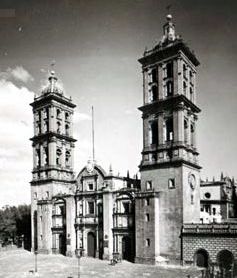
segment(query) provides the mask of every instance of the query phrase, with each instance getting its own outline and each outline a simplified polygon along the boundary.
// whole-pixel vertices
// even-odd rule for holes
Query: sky
[[[166,20],[167,5],[171,5],[170,12],[176,27],[176,31],[194,51],[201,63],[198,69],[197,87],[198,93],[198,104],[202,111],[199,116],[197,136],[198,148],[200,153],[199,160],[202,167],[201,178],[219,178],[222,170],[225,175],[237,177],[236,149],[237,135],[236,121],[237,117],[237,30],[237,1],[205,0],[196,1],[185,0],[181,1],[147,0],[11,0],[0,0],[0,6],[0,170],[0,206],[26,203],[30,203],[30,185],[32,165],[32,148],[29,138],[33,136],[33,120],[31,108],[29,104],[47,82],[48,72],[52,69],[51,64],[55,62],[54,70],[63,86],[66,95],[71,96],[76,106],[74,117],[74,136],[77,140],[75,151],[75,172],[78,173],[92,154],[91,137],[91,106],[94,105],[95,123],[95,152],[96,160],[107,172],[111,163],[115,174],[126,175],[128,168],[131,176],[137,173],[142,151],[142,123],[141,114],[136,107],[142,106],[142,78],[141,67],[137,60],[142,56],[145,48],[152,49],[162,37],[162,27]]]

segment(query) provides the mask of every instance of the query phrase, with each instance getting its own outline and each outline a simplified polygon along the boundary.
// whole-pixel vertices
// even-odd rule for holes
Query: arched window
[[[149,127],[150,135],[149,133],[150,140],[150,144],[158,144],[158,122],[156,121],[152,121],[150,124],[150,129]]]
[[[56,164],[57,166],[61,166],[61,157],[62,153],[61,149],[58,148],[56,151]]]
[[[151,89],[151,101],[156,101],[157,99],[158,93],[158,89],[156,85],[153,85]]]
[[[174,63],[170,62],[166,64],[168,65],[166,67],[167,71],[167,78],[172,78],[173,76],[173,64]]]
[[[67,123],[65,126],[65,134],[68,135],[69,135],[69,125]]]
[[[44,125],[44,131],[47,132],[49,131],[49,124],[48,120],[45,120]]]
[[[167,90],[167,97],[174,95],[173,94],[173,82],[172,81],[168,81],[166,84]]]
[[[183,65],[183,77],[186,78],[187,78],[187,67],[184,63]]]
[[[187,120],[184,120],[184,143],[187,144],[188,142],[188,124]]]
[[[193,82],[193,74],[191,70],[190,69],[189,76],[189,80],[192,84]]]
[[[67,112],[65,112],[65,120],[68,121],[69,121],[69,113]]]
[[[57,133],[59,133],[60,135],[61,131],[61,122],[59,121],[57,121]]]
[[[49,108],[47,108],[49,107],[45,108],[44,114],[44,118],[47,119],[49,118]]]
[[[151,72],[151,82],[157,82],[158,78],[157,77],[157,68],[153,68]]]
[[[48,165],[49,162],[48,157],[48,147],[45,147],[44,150],[44,165]]]
[[[194,98],[193,91],[192,87],[190,87],[190,101],[194,102]]]
[[[187,87],[186,82],[183,82],[183,93],[186,97],[187,95],[186,96],[187,93]]]
[[[166,120],[166,141],[173,141],[173,134],[174,136],[173,131],[173,117],[172,117]]]
[[[67,150],[65,154],[65,161],[66,167],[69,167],[70,165],[70,160],[71,156],[70,151]]]
[[[40,167],[41,163],[40,154],[40,149],[36,149],[36,166],[39,167]]]
[[[57,118],[60,119],[61,119],[61,110],[58,108],[56,111]]]
[[[191,136],[191,146],[195,146],[194,145],[195,141],[194,143],[195,135],[195,128],[193,122],[190,126]]]

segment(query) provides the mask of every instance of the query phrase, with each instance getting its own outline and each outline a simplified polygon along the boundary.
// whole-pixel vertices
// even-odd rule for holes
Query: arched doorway
[[[219,252],[217,256],[217,260],[219,267],[224,269],[229,270],[233,267],[234,259],[233,254],[229,251],[227,250],[223,250]]]
[[[89,232],[87,236],[87,252],[88,256],[93,257],[95,257],[96,251],[96,238],[94,234],[95,233]]]
[[[122,239],[122,257],[123,259],[128,261],[132,261],[133,257],[132,259],[132,251],[131,238],[127,236],[124,236]]]
[[[208,261],[209,257],[207,251],[204,249],[199,249],[195,254],[195,262],[196,266],[200,267],[204,267],[207,268],[208,266]]]
[[[63,255],[66,255],[66,237],[64,232],[63,234],[59,234],[59,253]]]

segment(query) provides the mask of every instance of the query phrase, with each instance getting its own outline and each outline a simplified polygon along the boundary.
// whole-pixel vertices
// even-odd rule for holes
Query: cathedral
[[[73,136],[73,112],[76,105],[58,87],[55,73],[51,72],[48,85],[31,103],[34,119],[34,135],[31,139],[33,150],[33,177],[31,183],[32,250],[48,254],[55,254],[88,256],[104,259],[124,259],[132,262],[148,264],[171,263],[193,264],[206,267],[209,263],[220,264],[228,258],[226,265],[233,266],[237,259],[237,212],[236,185],[234,180],[222,175],[219,181],[201,181],[196,140],[196,128],[198,121],[198,115],[201,111],[197,103],[196,77],[199,61],[193,52],[175,31],[175,27],[171,15],[167,15],[166,22],[163,27],[163,36],[160,42],[150,50],[146,50],[139,60],[142,68],[143,80],[143,104],[139,109],[142,115],[143,127],[143,145],[140,169],[141,179],[114,175],[112,168],[107,172],[92,159],[76,176],[74,172],[73,155],[76,140]]]

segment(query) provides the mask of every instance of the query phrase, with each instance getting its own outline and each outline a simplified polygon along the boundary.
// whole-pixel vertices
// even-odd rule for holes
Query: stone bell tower
[[[72,225],[66,221],[67,210],[72,209],[64,199],[60,199],[61,203],[65,203],[65,207],[61,208],[61,215],[57,215],[54,211],[54,203],[59,202],[57,196],[70,195],[70,188],[74,182],[73,163],[73,156],[75,139],[73,137],[73,109],[77,106],[72,103],[71,98],[66,97],[63,92],[57,85],[57,78],[52,70],[49,80],[49,84],[42,92],[40,96],[35,97],[34,102],[30,104],[33,108],[34,122],[34,136],[31,138],[33,150],[33,178],[31,182],[32,240],[32,250],[37,250],[40,252],[51,253],[57,240],[55,234],[61,235],[61,246],[66,244],[66,233],[69,234]],[[66,246],[62,247],[66,252]]]
[[[142,112],[143,126],[143,141],[142,160],[140,166],[142,192],[137,195],[136,204],[136,262],[155,263],[164,260],[181,260],[181,251],[180,232],[183,223],[199,222],[200,202],[199,193],[200,179],[199,174],[198,153],[196,143],[196,135],[197,115],[200,111],[196,103],[196,67],[200,64],[194,54],[187,46],[182,39],[175,35],[175,27],[172,21],[172,15],[167,15],[167,21],[163,27],[163,37],[159,44],[149,51],[145,51],[144,56],[138,61],[142,64],[143,78],[143,105],[138,109]]]

